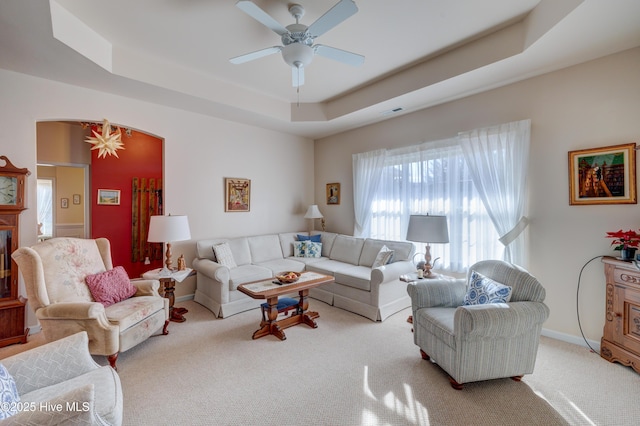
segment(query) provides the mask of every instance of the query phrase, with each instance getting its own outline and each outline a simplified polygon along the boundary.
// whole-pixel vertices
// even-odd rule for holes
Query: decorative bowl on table
[[[276,275],[276,279],[280,282],[283,283],[287,283],[287,284],[296,282],[299,278],[301,274],[301,273],[290,271],[286,272],[284,272],[280,274]]]

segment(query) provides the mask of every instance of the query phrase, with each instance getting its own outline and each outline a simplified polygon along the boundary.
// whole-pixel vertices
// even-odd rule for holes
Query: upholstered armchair
[[[464,383],[510,377],[518,381],[526,374],[533,373],[542,325],[549,315],[549,308],[544,304],[545,290],[536,278],[518,266],[497,260],[488,260],[477,263],[470,268],[467,279],[449,280],[426,280],[408,285],[407,290],[412,300],[414,339],[424,359],[431,360],[448,373],[451,384],[455,389],[462,389]],[[498,298],[506,295],[507,303],[500,303],[490,297],[486,300],[484,295],[479,298],[475,287],[469,292],[473,275],[475,283],[491,283],[503,292]],[[496,283],[511,287],[511,292],[505,289]],[[491,303],[464,305],[478,301]]]
[[[113,268],[109,241],[104,238],[92,239],[62,238],[48,239],[31,247],[18,248],[12,255],[24,279],[29,304],[35,312],[47,341],[53,341],[85,330],[89,337],[89,350],[91,354],[107,356],[111,366],[115,369],[118,354],[135,346],[159,331],[166,335],[169,322],[169,306],[168,299],[161,297],[158,292],[159,284],[158,280],[129,280],[122,268]],[[110,295],[113,288],[125,290]],[[118,279],[118,271],[125,276]],[[91,290],[87,284],[92,283]]]
[[[7,386],[4,390],[13,388],[13,392],[2,393],[4,406],[0,410],[0,426],[5,424],[12,425],[121,425],[123,416],[123,395],[119,375],[110,366],[98,366],[89,353],[87,332],[82,332],[37,347],[1,360],[0,365],[6,367],[6,372],[0,379],[6,384],[12,381],[15,386]]]

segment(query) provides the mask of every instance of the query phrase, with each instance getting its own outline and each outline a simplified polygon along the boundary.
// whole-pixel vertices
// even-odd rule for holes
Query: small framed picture
[[[238,178],[225,178],[225,212],[250,212],[250,207],[251,183],[250,179]]]
[[[81,195],[79,194],[73,194],[73,204],[75,205],[79,205],[81,202]]]
[[[64,209],[68,208],[69,204],[69,199],[67,198],[61,198],[61,208],[65,208]]]
[[[573,151],[569,152],[570,205],[617,204],[637,204],[636,187],[636,164],[635,143]]]
[[[120,190],[106,189],[98,189],[97,204],[102,205],[120,205],[120,196],[121,192]]]
[[[340,183],[330,183],[326,185],[326,196],[328,205],[340,205]]]

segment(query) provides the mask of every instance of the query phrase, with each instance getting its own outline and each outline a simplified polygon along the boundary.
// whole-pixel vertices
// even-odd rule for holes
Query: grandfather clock
[[[26,343],[29,329],[25,329],[25,307],[26,299],[18,296],[18,267],[11,257],[11,253],[18,248],[19,240],[19,216],[25,208],[25,181],[30,172],[25,168],[18,168],[13,165],[6,156],[0,156],[0,160],[4,160],[4,166],[0,166],[0,347],[18,343]]]

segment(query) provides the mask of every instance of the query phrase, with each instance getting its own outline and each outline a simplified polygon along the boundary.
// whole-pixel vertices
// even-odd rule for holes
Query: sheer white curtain
[[[505,245],[504,260],[523,265],[526,260],[526,255],[523,232],[529,222],[525,214],[526,192],[526,182],[528,165],[530,134],[530,119],[495,126],[458,134],[460,143],[473,180],[488,213],[500,237],[500,242]]]
[[[373,198],[379,185],[385,160],[386,150],[383,149],[364,153],[356,154],[352,155],[353,167],[354,205],[355,222],[354,229],[354,236],[359,237],[368,237],[370,230],[369,226],[371,217],[372,205]]]
[[[447,216],[450,236],[450,244],[435,244],[431,246],[432,256],[442,258],[435,267],[440,270],[463,272],[472,264],[481,259],[501,258],[503,247],[497,242],[498,236],[474,186],[457,138],[450,139],[387,151],[382,172],[382,178],[371,204],[371,219],[369,236],[373,238],[405,240],[410,214],[430,214]],[[424,252],[424,245],[417,244],[418,252]],[[354,163],[354,174],[357,167]]]

